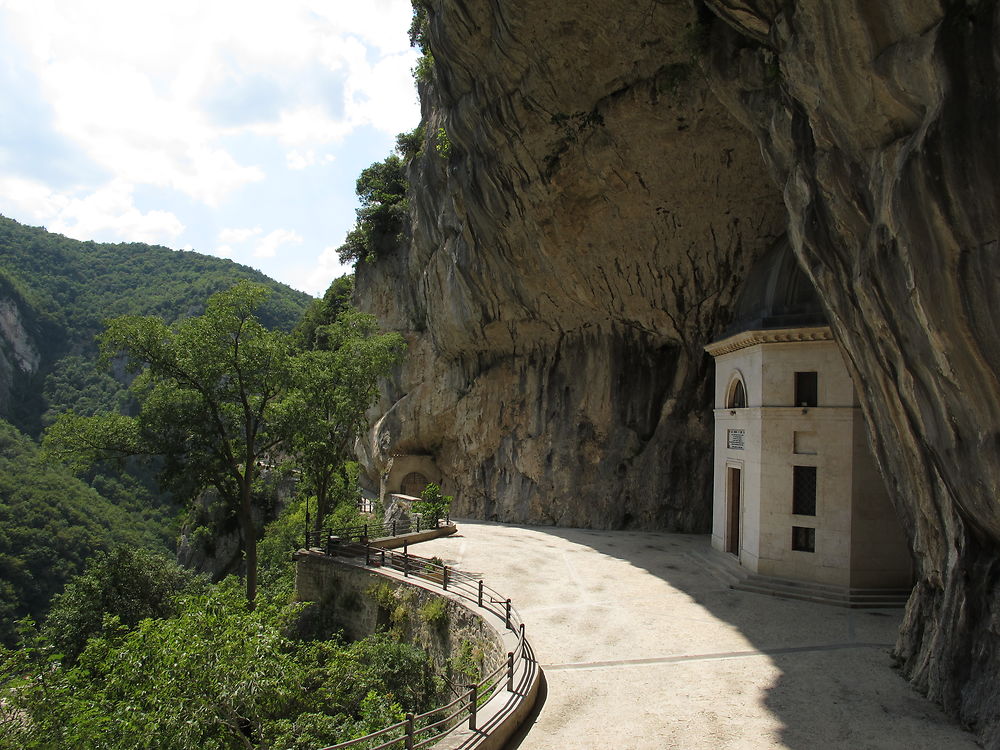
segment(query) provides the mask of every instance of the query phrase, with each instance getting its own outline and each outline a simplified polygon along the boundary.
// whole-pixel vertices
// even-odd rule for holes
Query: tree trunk
[[[252,474],[249,470],[240,488],[241,493],[239,513],[239,521],[243,538],[246,567],[246,593],[248,609],[253,610],[255,606],[255,600],[257,589],[257,546],[256,531],[252,511]]]
[[[329,476],[317,477],[316,489],[317,505],[315,520],[315,529],[319,532],[325,519],[329,512]]]

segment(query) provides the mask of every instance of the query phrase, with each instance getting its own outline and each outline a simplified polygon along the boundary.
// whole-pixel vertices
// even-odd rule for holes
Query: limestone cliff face
[[[787,224],[792,245],[821,295],[859,391],[879,463],[912,542],[920,573],[896,650],[907,676],[978,731],[988,746],[1000,748],[1000,346],[998,341],[1000,202],[998,7],[994,1],[666,0],[645,3],[430,0],[435,76],[422,90],[429,141],[412,169],[413,244],[359,273],[359,294],[390,326],[409,333],[411,357],[376,409],[366,446],[368,469],[375,478],[392,452],[433,453],[461,512],[510,520],[610,527],[707,528],[710,442],[709,365],[700,348],[725,325],[741,273]],[[453,152],[444,160],[433,149],[438,128],[446,129]]]
[[[41,365],[40,342],[44,333],[35,320],[35,312],[18,296],[0,294],[0,413],[6,417],[17,412],[18,402],[26,398],[38,398],[30,393],[37,385],[35,377]]]
[[[881,468],[911,538],[919,569],[919,582],[911,598],[896,651],[906,673],[921,688],[980,731],[988,747],[1000,747],[1000,341],[997,318],[1000,295],[1000,218],[998,112],[1000,101],[999,12],[997,2],[936,2],[924,0],[836,3],[819,0],[705,0],[718,17],[708,24],[714,89],[759,137],[788,208],[791,241],[826,305],[860,393]]]
[[[434,79],[422,89],[428,142],[411,168],[414,241],[395,255],[358,269],[358,298],[387,325],[408,333],[411,346],[405,367],[374,414],[365,459],[374,483],[392,453],[429,453],[436,457],[446,491],[456,495],[456,512],[488,518],[596,527],[707,530],[710,524],[711,360],[701,349],[725,327],[744,269],[785,230],[779,192],[761,165],[758,144],[712,94],[696,62],[698,42],[694,10],[683,4],[540,3],[437,0],[431,3],[431,43],[436,62]],[[441,128],[452,145],[447,159],[436,150]]]

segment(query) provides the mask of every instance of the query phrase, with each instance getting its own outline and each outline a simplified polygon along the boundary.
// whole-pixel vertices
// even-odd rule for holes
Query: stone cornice
[[[833,340],[832,332],[828,326],[756,330],[744,331],[707,345],[703,348],[714,357],[761,344],[808,342],[821,342]]]

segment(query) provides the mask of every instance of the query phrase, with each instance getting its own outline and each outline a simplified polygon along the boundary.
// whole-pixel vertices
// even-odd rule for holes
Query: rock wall
[[[20,295],[12,291],[5,279],[0,278],[0,418],[10,421],[23,430],[31,432],[38,429],[43,400],[41,392],[41,374],[46,364],[41,351],[46,346],[51,347],[56,334],[52,326],[47,326],[40,322],[38,314]]]
[[[710,527],[711,361],[702,348],[725,326],[744,269],[784,231],[784,214],[775,185],[762,169],[757,142],[715,99],[698,69],[695,12],[685,4],[644,3],[622,9],[601,1],[569,4],[435,0],[430,5],[434,76],[421,87],[427,138],[422,155],[410,165],[413,240],[409,246],[358,270],[357,299],[390,327],[406,332],[411,346],[405,366],[373,414],[364,459],[374,487],[392,454],[433,454],[458,515],[601,528],[662,528],[705,531]],[[451,148],[445,159],[436,148],[445,133]]]
[[[907,677],[977,731],[988,747],[1000,747],[1000,381],[998,239],[1000,152],[997,133],[1000,12],[995,1],[653,0],[641,3],[429,0],[435,75],[422,89],[428,143],[412,167],[413,242],[374,266],[359,269],[359,295],[375,313],[411,338],[411,356],[374,414],[364,452],[373,477],[393,451],[435,454],[459,514],[584,526],[706,529],[708,513],[710,433],[709,364],[699,348],[724,326],[743,270],[786,226],[794,249],[821,295],[859,391],[879,465],[911,541],[920,574],[895,651]],[[432,149],[441,127],[453,145],[447,160]]]
[[[1000,747],[1000,403],[1000,344],[996,319],[1000,290],[998,270],[1000,144],[997,133],[1000,87],[997,48],[1000,13],[995,2],[932,2],[921,0],[866,2],[705,0],[718,19],[709,23],[709,48],[714,89],[757,135],[784,194],[793,246],[822,297],[860,393],[879,463],[910,537],[919,568],[919,580],[908,607],[896,650],[905,673],[916,685],[979,732],[989,747]]]
[[[496,668],[504,657],[503,639],[475,610],[475,602],[470,608],[434,591],[381,575],[373,570],[345,563],[316,552],[301,550],[296,553],[296,600],[316,603],[299,622],[305,636],[326,637],[339,631],[351,642],[390,628],[403,640],[418,646],[428,654],[440,674],[459,680],[452,672],[464,649],[475,653],[474,661],[486,674]]]

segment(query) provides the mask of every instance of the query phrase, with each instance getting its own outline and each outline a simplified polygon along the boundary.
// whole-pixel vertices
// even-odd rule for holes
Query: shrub
[[[436,524],[437,520],[448,515],[453,500],[452,496],[442,495],[440,488],[437,484],[429,483],[421,494],[421,500],[413,504],[413,510],[424,518]]]
[[[356,211],[357,223],[348,234],[343,245],[338,250],[338,256],[343,263],[360,261],[372,262],[381,254],[392,248],[402,241],[408,224],[407,182],[404,173],[404,163],[398,154],[393,153],[382,162],[377,162],[363,170],[356,183],[356,191],[363,205]]]

